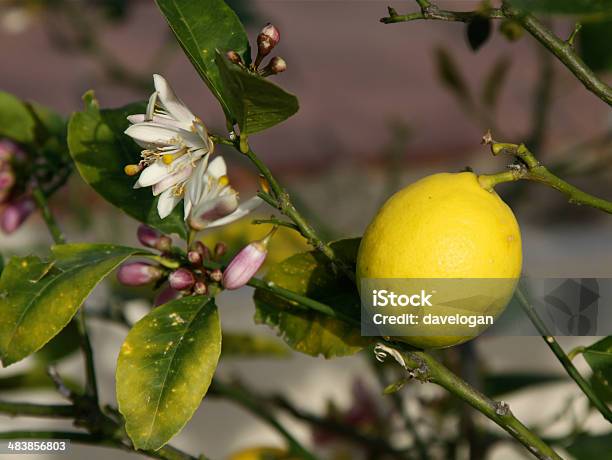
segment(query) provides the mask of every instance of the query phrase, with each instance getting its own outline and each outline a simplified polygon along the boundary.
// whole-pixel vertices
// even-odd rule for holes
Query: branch
[[[551,172],[539,162],[532,152],[523,144],[500,143],[493,140],[489,131],[483,138],[483,143],[490,144],[493,155],[505,153],[515,156],[520,163],[508,171],[491,175],[479,175],[479,181],[483,187],[490,190],[496,185],[500,183],[516,181],[523,179],[539,182],[549,186],[561,192],[566,195],[570,203],[581,205],[587,205],[605,212],[612,214],[612,202],[589,194],[568,183]]]
[[[605,402],[600,399],[598,395],[594,392],[590,384],[579,372],[572,362],[570,357],[566,354],[535,310],[525,297],[521,290],[517,288],[516,297],[525,312],[551,350],[555,355],[566,371],[579,387],[589,400],[598,410],[603,416],[607,420],[612,423],[612,411]],[[570,353],[574,357],[578,351],[574,350]]]
[[[0,413],[12,416],[52,417],[55,418],[74,418],[76,414],[76,408],[72,405],[65,404],[59,405],[44,405],[21,402],[16,402],[0,401]]]
[[[484,395],[454,374],[426,352],[410,350],[403,344],[390,344],[393,348],[382,346],[379,350],[385,355],[392,355],[409,372],[410,376],[419,380],[435,383],[470,405],[494,422],[525,446],[533,455],[542,460],[563,460],[560,456],[547,444],[518,420],[512,413],[507,403],[494,401]]]
[[[214,380],[211,384],[208,393],[212,396],[221,396],[231,400],[240,405],[257,417],[261,419],[278,431],[285,439],[289,445],[290,451],[303,459],[314,460],[318,458],[306,449],[292,434],[288,432],[265,405],[261,404],[261,399],[250,394],[241,387],[237,385],[230,385]]]
[[[65,243],[65,239],[48,205],[47,198],[40,188],[33,188],[32,195],[39,209],[47,227],[56,245]]]
[[[493,9],[478,11],[461,12],[441,10],[435,5],[426,0],[416,0],[422,11],[403,15],[399,15],[394,9],[389,8],[389,16],[379,19],[384,24],[406,22],[414,20],[437,20],[459,22],[469,22],[476,17],[487,17],[493,19],[511,19],[517,22],[537,40],[561,61],[583,84],[586,88],[597,96],[608,105],[612,105],[612,88],[602,81],[585,63],[574,50],[572,36],[566,42],[558,37],[533,15],[512,6],[510,1],[504,0],[501,9]]]

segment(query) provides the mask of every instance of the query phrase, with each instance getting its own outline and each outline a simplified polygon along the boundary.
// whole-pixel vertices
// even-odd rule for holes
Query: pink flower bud
[[[263,28],[260,33],[265,36],[269,37],[274,46],[276,46],[280,40],[280,33],[278,29],[273,25],[271,23],[267,23]]]
[[[0,227],[4,233],[9,234],[17,230],[36,208],[36,204],[32,198],[28,196],[24,196],[9,204],[3,209],[0,218]]]
[[[152,248],[155,248],[158,242],[161,235],[159,232],[148,226],[144,224],[140,224],[137,231],[137,236],[140,243],[144,246]]]
[[[0,164],[4,161],[8,161],[15,158],[22,161],[25,157],[25,153],[17,144],[10,140],[6,139],[2,139],[0,142]]]
[[[171,250],[172,246],[172,240],[169,236],[162,235],[158,240],[154,248],[162,252],[167,252]]]
[[[193,290],[196,295],[206,295],[208,291],[208,287],[205,282],[201,281],[197,281],[194,286]]]
[[[195,281],[194,274],[190,271],[184,268],[179,268],[170,274],[168,279],[171,287],[174,289],[179,291],[189,289],[194,285]]]
[[[197,241],[195,244],[195,249],[200,255],[203,261],[204,260],[208,260],[210,257],[210,252],[207,246],[202,243],[201,241]]]
[[[169,302],[179,297],[180,296],[180,292],[176,290],[169,286],[167,286],[159,292],[154,301],[154,306],[159,306]]]
[[[264,263],[267,255],[267,248],[260,242],[253,242],[242,249],[232,260],[223,273],[222,283],[225,289],[232,290],[237,289],[243,286],[254,276]]]
[[[215,246],[214,251],[215,258],[219,258],[223,256],[227,251],[227,246],[226,244],[222,242],[218,242]]]
[[[222,280],[223,276],[223,274],[221,270],[219,269],[215,269],[211,271],[209,275],[210,279],[215,282],[219,282]]]
[[[231,50],[226,53],[226,55],[229,61],[235,64],[243,64],[243,62],[241,56],[235,51]]]
[[[287,68],[286,62],[283,58],[276,56],[271,59],[267,66],[260,71],[260,74],[265,77],[278,74],[284,72]]]
[[[10,168],[6,168],[3,172],[0,168],[0,203],[7,201],[11,194],[12,188],[15,183],[15,177],[13,173]]]
[[[187,258],[189,262],[193,265],[200,265],[202,261],[202,258],[199,252],[195,251],[189,251],[187,254]]]
[[[123,284],[129,286],[139,286],[148,284],[158,280],[162,277],[163,271],[157,266],[144,262],[132,262],[130,263],[126,263],[121,266],[118,271],[117,276],[118,281]]]

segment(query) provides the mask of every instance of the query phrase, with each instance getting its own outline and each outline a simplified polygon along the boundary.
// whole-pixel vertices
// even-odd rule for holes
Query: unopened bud
[[[187,258],[189,262],[193,265],[200,265],[202,261],[202,257],[199,252],[195,251],[189,251],[187,254]]]
[[[8,139],[2,139],[0,142],[0,163],[7,162],[13,159],[22,160],[26,158],[25,152],[14,142]]]
[[[117,274],[117,278],[120,283],[129,286],[139,286],[148,284],[158,280],[162,277],[163,271],[157,266],[144,262],[132,262],[123,264],[119,269]]]
[[[221,282],[223,275],[222,271],[219,269],[215,269],[211,271],[209,275],[210,279],[215,282]]]
[[[202,260],[206,260],[210,259],[210,252],[207,246],[202,243],[201,241],[197,241],[195,244],[195,249],[200,255]]]
[[[227,246],[225,243],[221,242],[217,242],[214,248],[214,255],[217,260],[227,253]]]
[[[162,235],[158,240],[155,246],[155,249],[159,250],[161,252],[167,252],[171,250],[172,246],[172,239],[166,235]]]
[[[2,211],[0,215],[0,227],[5,234],[10,234],[17,230],[22,225],[32,212],[36,209],[36,205],[32,198],[25,196],[7,205]]]
[[[152,248],[156,248],[161,235],[158,231],[144,224],[140,224],[137,231],[137,236],[140,243],[144,246]]]
[[[176,290],[169,286],[167,286],[159,292],[154,301],[154,306],[159,306],[167,303],[179,297],[180,296],[180,292]]]
[[[273,46],[275,46],[279,43],[280,39],[280,33],[278,29],[273,25],[271,23],[267,23],[263,28],[260,33],[261,34],[266,36],[270,39],[273,44]]]
[[[277,56],[272,58],[266,67],[261,71],[261,75],[265,77],[267,76],[274,75],[284,72],[287,68],[286,61],[282,58]]]
[[[199,295],[203,295],[207,294],[208,290],[208,287],[205,282],[201,281],[197,281],[194,286],[193,290],[194,294]]]
[[[176,290],[182,291],[183,290],[189,289],[194,285],[195,281],[195,276],[191,271],[184,268],[179,268],[170,274],[168,279],[171,287]]]
[[[0,203],[4,202],[10,197],[13,185],[15,184],[15,176],[9,168],[5,168],[4,172],[0,170]]]
[[[268,180],[262,175],[260,175],[259,178],[259,186],[262,192],[267,193],[265,194],[270,194],[270,185]]]
[[[232,260],[223,273],[222,283],[225,289],[232,290],[240,288],[246,284],[254,276],[264,263],[267,255],[267,248],[263,243],[258,241],[249,244],[240,251]]]
[[[236,64],[240,65],[244,63],[240,55],[235,51],[231,50],[226,53],[226,55],[229,61],[235,64]]]

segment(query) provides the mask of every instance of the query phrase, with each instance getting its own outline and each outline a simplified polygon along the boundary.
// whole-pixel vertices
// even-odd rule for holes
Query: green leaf
[[[581,434],[573,439],[571,444],[565,448],[572,455],[575,460],[612,460],[612,449],[609,447],[612,446],[612,433],[605,434],[597,435]]]
[[[136,448],[148,450],[157,450],[170,440],[186,424],[200,404],[208,389],[217,365],[221,350],[221,327],[214,299],[201,296],[192,296],[175,300],[155,309],[133,326],[122,346],[117,365],[116,386],[119,409],[126,421],[126,429]]]
[[[262,289],[256,289],[254,296],[256,311],[256,322],[268,324],[276,329],[289,346],[296,350],[313,356],[322,355],[328,358],[353,354],[361,350],[370,340],[360,336],[360,330],[344,322],[314,311],[306,311],[293,303]],[[318,252],[313,251],[294,255],[270,268],[264,279],[277,286],[324,303],[345,314],[360,318],[360,300],[355,284],[333,270],[327,259]],[[331,245],[347,262],[354,263],[360,239],[349,239],[336,242]]]
[[[484,387],[483,392],[489,396],[494,397],[511,393],[533,386],[561,381],[564,377],[550,374],[528,373],[505,373],[501,374],[487,375],[484,379]]]
[[[607,71],[612,70],[612,20],[596,22],[588,22],[583,25],[578,34],[579,50],[581,56],[589,67],[595,71]]]
[[[482,47],[490,37],[492,27],[490,18],[481,15],[477,15],[467,24],[466,31],[468,42],[472,50],[476,51]]]
[[[512,0],[512,5],[516,7],[530,12],[556,14],[566,14],[579,15],[610,12],[612,9],[612,0]]]
[[[45,345],[44,347],[34,354],[35,359],[44,367],[66,358],[78,350],[80,345],[80,338],[76,320],[73,320]]]
[[[217,67],[215,63],[215,53],[218,49],[222,53],[232,50],[238,53],[246,63],[250,63],[250,49],[247,35],[239,19],[232,9],[223,0],[155,0],[158,6],[183,49],[190,60],[215,97],[219,100],[227,116],[231,113],[226,100],[226,92]]]
[[[8,93],[0,91],[0,137],[7,137],[17,142],[24,143],[31,143],[34,139],[35,122],[30,112],[24,103],[19,99]]]
[[[242,134],[247,135],[265,130],[282,122],[297,112],[300,106],[296,97],[264,78],[248,71],[230,62],[217,52],[216,60],[224,86],[227,90],[227,101],[229,108],[240,128]]]
[[[140,147],[124,133],[129,124],[126,117],[131,114],[144,113],[145,107],[143,103],[134,104],[118,109],[100,110],[92,94],[88,93],[85,97],[85,111],[74,113],[71,118],[68,129],[68,143],[71,155],[83,179],[99,193],[102,197],[134,218],[165,233],[176,233],[185,240],[187,231],[183,218],[182,206],[177,206],[171,215],[162,220],[157,213],[157,198],[152,196],[151,188],[133,189],[136,178],[127,176],[123,170],[126,165],[138,163],[140,159]]]
[[[223,337],[222,355],[224,358],[245,357],[253,358],[262,357],[271,357],[282,358],[287,357],[291,354],[288,348],[276,339],[263,336],[248,334],[232,333],[224,332]]]
[[[471,104],[471,93],[456,63],[451,54],[443,48],[439,47],[435,51],[436,64],[438,76],[442,84],[448,88],[462,103]]]
[[[511,60],[506,56],[500,56],[493,65],[486,79],[482,93],[482,102],[488,107],[493,108],[497,103],[502,88],[507,79],[508,72],[511,65]]]
[[[584,358],[592,369],[594,377],[608,390],[612,389],[612,336],[608,336],[586,348],[583,353]]]
[[[135,249],[104,244],[71,244],[54,246],[52,250],[52,260],[43,260],[35,256],[30,256],[22,258],[14,257],[10,260],[0,279],[0,298],[2,302],[2,315],[0,315],[0,356],[3,365],[7,366],[24,358],[41,348],[62,330],[70,321],[89,294],[100,281],[127,258],[142,251]]]

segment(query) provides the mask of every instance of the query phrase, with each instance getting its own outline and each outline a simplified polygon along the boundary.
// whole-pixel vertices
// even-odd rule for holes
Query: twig
[[[500,183],[515,181],[523,179],[539,182],[549,186],[561,192],[567,196],[570,203],[590,206],[608,213],[612,213],[612,202],[589,194],[568,183],[552,173],[538,161],[531,151],[523,144],[500,143],[493,140],[489,131],[483,138],[484,143],[490,144],[492,153],[496,155],[503,153],[507,153],[516,157],[521,162],[509,171],[491,175],[480,175],[479,180],[482,186],[490,190],[496,185]]]
[[[93,353],[89,336],[87,331],[85,307],[83,306],[78,313],[77,326],[80,337],[82,354],[83,354],[85,362],[86,380],[86,385],[85,387],[86,395],[90,397],[97,407],[99,402],[97,383]]]
[[[56,244],[61,244],[65,243],[65,239],[48,205],[46,197],[39,187],[35,187],[32,192],[32,195],[35,201],[41,212],[41,214],[50,233],[53,239]]]
[[[284,227],[289,228],[298,232],[300,231],[296,224],[295,224],[291,222],[283,221],[279,219],[275,218],[270,218],[268,219],[256,219],[252,221],[252,224],[258,225],[263,224],[270,224]]]
[[[517,288],[516,297],[521,306],[551,350],[555,355],[566,371],[575,382],[590,401],[599,411],[607,421],[612,422],[612,412],[605,402],[601,400],[597,394],[593,390],[588,381],[581,375],[565,352],[548,329],[535,310],[525,297],[521,290]]]
[[[214,379],[209,389],[209,395],[223,396],[242,406],[254,415],[264,421],[275,429],[284,437],[288,444],[291,452],[301,458],[311,460],[316,460],[317,457],[305,448],[292,434],[288,432],[269,409],[262,404],[259,398],[254,397],[238,385],[229,385]]]
[[[6,414],[12,416],[52,417],[55,418],[74,418],[76,414],[76,410],[74,406],[69,404],[53,405],[45,405],[22,402],[18,402],[0,401],[0,413]]]
[[[405,22],[415,20],[436,20],[460,22],[469,22],[476,17],[487,17],[491,19],[501,19],[506,18],[515,20],[537,40],[551,52],[581,81],[586,88],[597,96],[608,105],[612,105],[612,88],[601,80],[585,63],[574,50],[572,40],[565,41],[559,38],[535,17],[528,13],[513,7],[510,1],[504,0],[501,9],[493,8],[489,10],[462,12],[442,10],[427,0],[416,0],[422,11],[403,15],[398,14],[390,8],[390,15],[379,20],[385,24]]]
[[[430,355],[423,351],[408,350],[404,344],[393,344],[394,349],[387,346],[385,351],[398,357],[405,368],[413,377],[423,381],[427,381],[437,384],[464,401],[494,422],[525,446],[533,455],[542,460],[562,460],[560,456],[547,444],[518,420],[512,413],[507,403],[494,401],[484,395],[454,374]],[[394,355],[399,351],[399,355]]]

